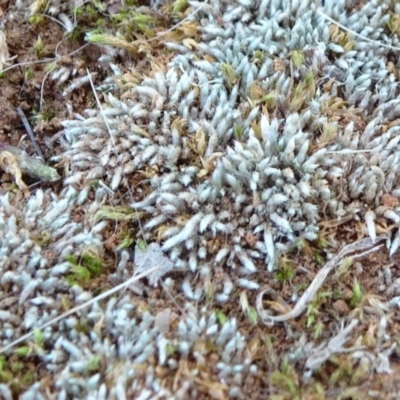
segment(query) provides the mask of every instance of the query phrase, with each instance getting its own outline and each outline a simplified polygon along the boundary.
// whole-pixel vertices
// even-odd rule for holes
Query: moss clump
[[[71,255],[67,255],[64,260],[68,261],[71,265],[71,274],[67,276],[67,280],[70,285],[79,284],[83,284],[94,278],[99,276],[102,270],[103,261],[96,255],[85,252],[80,257],[76,257]]]

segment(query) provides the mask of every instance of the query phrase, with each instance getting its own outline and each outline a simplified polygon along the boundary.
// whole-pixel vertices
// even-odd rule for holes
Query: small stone
[[[345,315],[349,313],[349,308],[347,304],[344,300],[340,299],[339,299],[332,304],[332,305],[335,311],[340,315]]]

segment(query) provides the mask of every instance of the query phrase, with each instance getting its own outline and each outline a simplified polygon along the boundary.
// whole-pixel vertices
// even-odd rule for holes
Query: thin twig
[[[24,126],[29,136],[34,148],[36,152],[43,162],[45,161],[44,156],[38,144],[33,132],[25,115],[23,111],[19,105],[16,110],[21,119]]]

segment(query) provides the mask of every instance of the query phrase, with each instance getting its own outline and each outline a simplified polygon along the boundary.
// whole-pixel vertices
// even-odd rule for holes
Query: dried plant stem
[[[15,156],[17,160],[18,166],[22,173],[29,175],[30,177],[37,178],[43,181],[47,181],[51,182],[56,181],[61,178],[55,169],[46,165],[40,160],[36,158],[30,156],[24,151],[16,147],[0,142],[0,155],[4,152],[8,152]]]
[[[268,313],[268,311],[264,310],[262,302],[264,294],[270,290],[268,289],[264,290],[257,296],[256,305],[256,309],[265,325],[271,325],[275,322],[284,322],[297,317],[304,311],[308,303],[313,299],[320,288],[333,268],[346,257],[350,257],[353,259],[360,258],[381,248],[383,244],[374,246],[374,243],[386,240],[386,236],[380,236],[374,241],[369,238],[363,239],[346,246],[320,270],[293,309],[285,314],[277,316],[273,316]],[[363,251],[360,253],[355,253],[355,252]]]

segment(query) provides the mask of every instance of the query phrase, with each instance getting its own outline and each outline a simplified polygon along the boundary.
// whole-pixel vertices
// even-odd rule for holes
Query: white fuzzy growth
[[[267,202],[267,205],[270,206],[274,206],[282,204],[287,202],[288,201],[288,197],[280,193],[278,193],[276,194],[271,196]]]
[[[223,261],[229,253],[230,252],[230,248],[226,247],[222,247],[218,252],[215,258],[215,262],[219,263]]]
[[[400,236],[399,232],[400,232],[399,230],[391,244],[390,249],[390,256],[391,256],[398,250],[400,243]]]
[[[292,229],[290,223],[284,218],[280,216],[276,213],[275,212],[269,215],[270,220],[283,232],[286,233],[292,232]]]
[[[236,250],[235,248],[235,252],[245,270],[249,272],[253,272],[257,271],[257,269],[255,265],[251,259],[246,253],[246,252],[241,249]]]
[[[185,226],[180,233],[172,237],[165,242],[162,247],[163,251],[166,251],[183,242],[188,239],[195,234],[201,220],[204,216],[204,214],[200,212],[195,215],[187,222]]]
[[[365,213],[365,220],[369,236],[374,243],[376,239],[376,232],[374,220],[375,220],[375,213],[372,211],[370,210]]]
[[[243,279],[238,279],[236,283],[237,283],[237,285],[246,289],[253,290],[258,290],[260,287],[261,286],[257,283],[253,281],[247,280],[249,279],[245,279],[241,278]]]
[[[400,222],[400,216],[395,212],[391,210],[386,210],[384,213],[384,217],[390,220],[392,220],[397,226]]]
[[[211,223],[215,221],[215,215],[213,214],[209,214],[205,216],[204,216],[201,221],[199,227],[199,231],[200,233],[204,233],[207,228]]]
[[[183,283],[182,286],[182,290],[184,294],[189,300],[193,300],[195,296],[195,295],[192,289],[189,278],[186,278]]]

